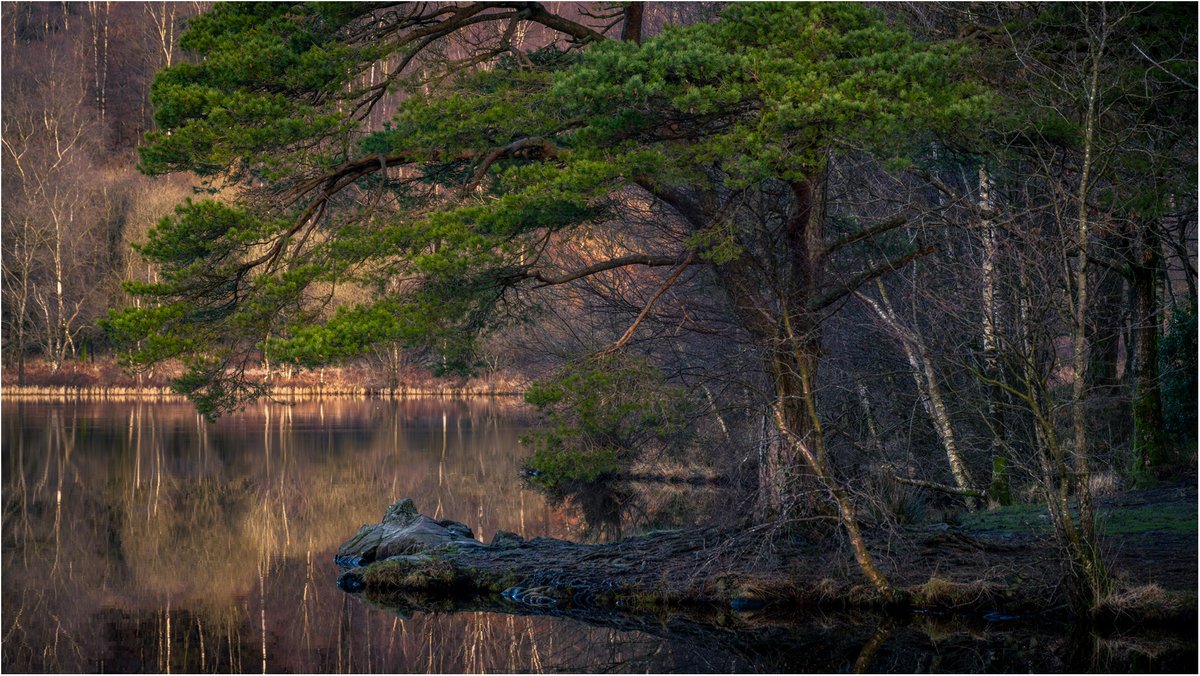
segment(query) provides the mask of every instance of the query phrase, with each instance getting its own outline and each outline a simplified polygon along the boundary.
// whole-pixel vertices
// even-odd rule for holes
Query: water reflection
[[[562,619],[486,612],[400,616],[385,612],[336,589],[332,552],[359,524],[378,521],[384,508],[399,496],[411,496],[427,514],[464,521],[486,540],[501,528],[525,536],[581,537],[591,533],[576,506],[554,507],[520,483],[518,436],[527,430],[528,412],[510,400],[421,400],[399,402],[351,401],[258,406],[208,425],[185,403],[90,402],[46,404],[20,401],[3,403],[3,669],[8,671],[85,672],[472,672],[616,670],[693,671],[699,663],[689,650],[680,654],[672,641],[637,631],[592,626]],[[735,665],[718,650],[707,658],[712,669],[727,670]]]
[[[48,404],[9,401],[2,404],[3,504],[3,670],[47,672],[381,672],[714,671],[1164,670],[1195,665],[1195,639],[1074,636],[1039,629],[1014,631],[919,622],[882,626],[877,619],[809,619],[802,625],[725,614],[703,624],[684,617],[527,616],[499,606],[451,614],[421,612],[421,608],[382,608],[336,589],[332,551],[362,523],[376,522],[396,497],[411,496],[423,512],[464,522],[486,540],[501,528],[523,535],[576,538],[622,527],[609,516],[628,509],[629,495],[604,496],[593,503],[553,507],[517,480],[526,412],[511,400],[423,401],[350,401],[258,406],[208,426],[184,403],[89,402]],[[688,501],[673,489],[656,491],[656,514]],[[598,518],[590,530],[584,527],[581,511]]]
[[[261,405],[208,426],[187,403],[106,403],[44,404],[7,401],[3,406],[4,509],[3,548],[4,668],[41,671],[184,671],[339,670],[357,660],[383,667],[371,644],[363,657],[343,648],[360,635],[347,627],[369,624],[368,613],[333,587],[332,552],[359,524],[378,521],[383,508],[398,496],[412,496],[423,510],[464,521],[486,538],[500,528],[528,535],[564,536],[573,523],[519,483],[517,439],[526,422],[511,401],[417,400],[404,402],[338,401],[287,406]]]

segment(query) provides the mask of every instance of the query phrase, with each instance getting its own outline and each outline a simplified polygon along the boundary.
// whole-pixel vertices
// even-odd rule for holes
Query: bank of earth
[[[783,613],[815,609],[862,610],[971,616],[987,621],[1053,620],[1067,618],[1061,565],[1044,510],[1032,505],[964,515],[957,525],[942,523],[911,526],[898,531],[867,531],[880,566],[902,593],[900,603],[885,604],[856,567],[853,557],[838,535],[782,538],[766,526],[737,531],[701,529],[654,532],[612,543],[582,544],[547,538],[527,539],[502,531],[486,544],[476,540],[467,525],[423,516],[407,498],[390,506],[380,524],[366,525],[339,549],[336,560],[346,570],[337,581],[345,591],[365,594],[369,601],[391,608],[428,611],[473,609],[506,612],[604,613],[631,618],[668,613],[718,623],[730,613]],[[1114,578],[1114,591],[1090,621],[1111,625],[1145,626],[1160,623],[1175,629],[1196,624],[1197,521],[1196,482],[1188,481],[1120,494],[1098,501],[1102,544]]]

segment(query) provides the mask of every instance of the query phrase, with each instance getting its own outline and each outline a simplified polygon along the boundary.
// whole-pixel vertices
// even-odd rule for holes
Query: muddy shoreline
[[[1044,622],[1083,621],[1096,628],[1196,627],[1196,534],[1152,530],[1103,536],[1112,569],[1115,591],[1091,618],[1071,618],[1066,609],[1059,561],[1048,532],[974,529],[942,523],[868,532],[871,545],[888,577],[901,592],[899,603],[886,603],[854,566],[853,557],[836,532],[823,536],[793,534],[783,538],[766,527],[737,532],[708,529],[657,532],[606,544],[583,544],[545,538],[524,539],[503,531],[489,544],[477,542],[463,524],[421,516],[411,501],[394,503],[381,523],[365,526],[339,550],[340,586],[382,606],[444,611],[485,608],[502,611],[632,615],[682,614],[702,623],[720,623],[732,613],[863,612],[903,618],[912,615],[968,617],[987,622]],[[1187,484],[1101,505],[1110,510],[1144,507],[1147,500],[1172,500],[1185,511],[1190,500],[1194,522],[1195,486]]]

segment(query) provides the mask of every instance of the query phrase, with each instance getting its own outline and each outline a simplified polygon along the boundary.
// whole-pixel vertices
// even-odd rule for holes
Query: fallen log
[[[426,602],[437,598],[462,600],[483,596],[530,608],[618,608],[707,605],[746,610],[763,607],[769,600],[750,593],[721,571],[750,569],[749,554],[730,546],[729,536],[712,529],[664,531],[606,544],[582,544],[541,537],[527,539],[501,530],[488,545],[476,540],[468,527],[458,522],[433,519],[419,513],[409,498],[390,505],[381,523],[364,526],[336,552],[335,563],[347,569],[337,581],[344,591],[419,596]]]
[[[528,539],[500,530],[489,544],[477,541],[468,526],[451,520],[435,520],[419,513],[410,498],[391,504],[380,523],[364,526],[336,552],[335,562],[346,570],[337,580],[343,591],[360,592],[385,605],[452,610],[482,604],[536,612],[603,609],[624,613],[669,609],[754,611],[770,607],[795,609],[809,607],[905,610],[907,603],[886,603],[848,563],[838,545],[828,541],[812,541],[793,534],[786,543],[772,541],[779,533],[767,527],[737,530],[695,529],[655,532],[610,543],[584,544],[543,537]],[[920,605],[995,608],[1001,588],[970,579],[962,583],[935,580],[936,599],[923,586],[902,591],[905,599],[914,598]],[[964,534],[936,532],[923,535],[925,556],[932,550],[984,556],[999,550]]]
[[[907,527],[902,538],[891,539],[888,532],[871,533],[872,547],[889,549],[889,574],[898,584],[905,602],[887,605],[855,568],[845,545],[818,530],[808,534],[788,533],[771,524],[728,530],[663,531],[605,544],[578,544],[550,538],[525,538],[501,531],[487,544],[479,542],[467,525],[419,514],[411,498],[392,503],[378,524],[364,526],[338,550],[334,560],[345,569],[336,582],[342,589],[399,612],[477,610],[542,615],[573,616],[615,628],[632,628],[668,614],[682,622],[723,625],[731,614],[795,615],[801,609],[886,611],[904,616],[911,611],[975,616],[989,622],[1061,615],[1061,601],[1055,595],[1054,555],[1034,533],[967,531],[941,524]],[[1133,622],[1195,620],[1195,595],[1193,591],[1159,592],[1164,602],[1121,604],[1122,616]],[[681,633],[703,634],[691,626]]]
[[[611,543],[583,544],[542,537],[527,539],[501,530],[490,543],[479,542],[466,524],[422,516],[409,498],[390,505],[380,523],[363,526],[334,556],[344,570],[337,585],[381,605],[422,611],[484,609],[521,614],[571,614],[605,618],[608,626],[619,627],[630,621],[667,610],[705,622],[730,613],[802,609],[942,612],[1005,619],[1058,616],[1060,604],[1053,591],[1060,581],[1052,567],[1053,555],[1035,535],[967,533],[943,524],[909,527],[906,537],[888,540],[886,531],[872,534],[874,547],[890,546],[889,573],[902,593],[900,603],[885,603],[852,564],[851,555],[841,542],[819,535],[784,534],[772,523],[734,530],[709,528],[655,532]],[[1195,618],[1195,594],[1161,592],[1167,611],[1146,603],[1123,610],[1128,617],[1142,620]]]

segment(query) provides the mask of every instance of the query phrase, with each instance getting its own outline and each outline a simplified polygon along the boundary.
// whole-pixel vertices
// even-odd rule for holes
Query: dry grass
[[[1118,474],[1113,471],[1108,471],[1104,472],[1095,472],[1090,475],[1089,480],[1090,491],[1093,497],[1106,497],[1117,495],[1122,489],[1121,480]]]
[[[407,368],[394,379],[367,365],[354,365],[282,373],[277,369],[270,373],[262,369],[249,371],[248,378],[267,384],[272,397],[285,401],[311,400],[329,397],[358,397],[362,398],[428,396],[514,395],[523,393],[528,384],[526,379],[507,373],[493,373],[478,377],[437,378],[425,369]],[[152,374],[139,376],[127,372],[110,358],[85,362],[68,362],[55,369],[43,360],[31,360],[26,364],[25,384],[17,385],[17,373],[11,366],[2,372],[3,396],[31,400],[120,399],[146,399],[163,400],[184,398],[171,390],[171,380],[182,372],[179,364],[166,364]]]
[[[952,609],[976,608],[982,604],[990,604],[999,597],[1003,590],[999,585],[981,580],[974,580],[967,582],[958,582],[939,577],[933,576],[924,584],[912,590],[913,599],[919,606]]]
[[[1162,622],[1189,615],[1195,620],[1197,607],[1197,600],[1195,594],[1168,591],[1156,584],[1148,584],[1116,590],[1100,601],[1096,613],[1098,617],[1114,621],[1151,622]]]

